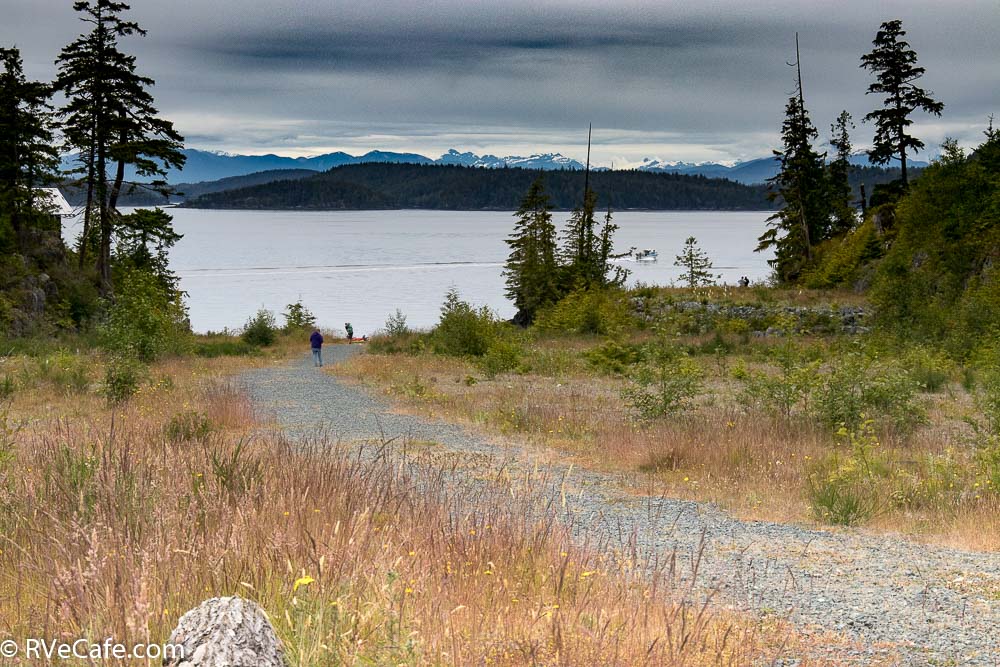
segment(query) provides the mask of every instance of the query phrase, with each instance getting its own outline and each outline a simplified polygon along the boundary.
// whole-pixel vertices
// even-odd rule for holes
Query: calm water
[[[511,213],[483,212],[402,211],[292,212],[173,209],[175,229],[185,237],[174,248],[170,261],[188,295],[191,322],[196,332],[238,328],[261,306],[280,314],[286,304],[302,299],[325,328],[342,330],[344,322],[351,321],[357,335],[375,332],[398,307],[413,327],[426,327],[436,322],[445,291],[455,285],[466,300],[491,307],[506,318],[514,311],[503,295],[502,264],[508,252],[504,242],[514,222]],[[622,262],[633,270],[632,281],[669,285],[681,272],[672,262],[687,236],[695,236],[714,263],[724,282],[735,283],[742,274],[759,281],[769,276],[768,255],[752,252],[768,214],[764,212],[624,212],[614,215],[620,229],[616,237],[618,248],[657,248],[661,257],[657,263]],[[555,221],[561,226],[568,214],[555,213]]]

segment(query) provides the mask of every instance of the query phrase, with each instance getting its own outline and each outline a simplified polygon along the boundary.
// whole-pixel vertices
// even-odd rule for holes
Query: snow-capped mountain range
[[[271,154],[263,155],[243,155],[186,148],[187,161],[183,170],[170,170],[166,176],[169,183],[197,183],[275,170],[307,170],[320,172],[344,165],[379,162],[454,165],[488,168],[520,168],[550,170],[566,169],[581,170],[586,166],[579,161],[556,153],[545,153],[526,156],[507,156],[483,155],[451,149],[436,159],[413,153],[403,153],[373,150],[357,157],[340,151],[316,156],[295,158]],[[772,156],[732,164],[672,162],[648,158],[635,168],[644,171],[697,175],[713,178],[725,178],[746,184],[761,183],[777,173],[777,163]],[[861,154],[852,159],[855,164],[868,165],[867,159]],[[925,166],[923,162],[912,162],[913,167]],[[67,166],[72,158],[66,158]]]

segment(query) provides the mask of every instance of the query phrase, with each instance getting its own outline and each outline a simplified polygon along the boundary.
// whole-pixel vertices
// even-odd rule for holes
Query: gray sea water
[[[492,308],[503,317],[513,316],[513,308],[504,296],[503,265],[508,250],[503,240],[511,233],[514,219],[509,212],[390,211],[346,211],[308,212],[171,209],[176,230],[185,237],[172,250],[171,263],[186,292],[192,327],[199,332],[237,329],[262,306],[280,315],[286,305],[300,299],[314,312],[323,328],[342,331],[345,321],[353,323],[356,335],[370,334],[383,326],[387,316],[399,308],[413,327],[427,327],[436,323],[445,292],[454,286],[467,301]],[[744,274],[754,281],[767,279],[769,254],[755,253],[756,240],[765,228],[766,212],[696,212],[619,212],[613,216],[619,227],[615,244],[620,252],[632,247],[657,249],[660,258],[655,264],[621,260],[633,272],[630,281],[666,285],[679,280],[680,269],[672,264],[688,236],[694,236],[713,262],[720,281],[733,284]],[[553,218],[560,228],[569,214],[556,212]],[[67,237],[79,232],[75,226],[69,227]]]

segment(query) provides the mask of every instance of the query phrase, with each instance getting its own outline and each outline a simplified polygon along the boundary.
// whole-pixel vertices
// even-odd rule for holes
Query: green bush
[[[609,339],[601,345],[588,350],[582,354],[592,368],[605,375],[625,375],[630,368],[641,360],[642,356],[641,350],[638,346],[631,344],[624,344],[615,339]]]
[[[410,333],[405,314],[401,310],[397,308],[394,314],[390,315],[386,320],[384,330],[385,334],[390,337],[397,337],[404,336]]]
[[[849,526],[864,524],[887,507],[879,488],[879,479],[887,476],[889,468],[883,459],[870,421],[863,421],[856,430],[841,429],[837,434],[850,445],[850,453],[833,452],[815,465],[808,475],[806,482],[807,494],[816,518],[831,524]]]
[[[263,464],[261,460],[253,456],[247,449],[245,440],[241,440],[236,446],[229,451],[224,451],[222,447],[213,449],[208,453],[214,477],[220,488],[226,492],[232,500],[237,500],[251,490],[258,486],[263,473]]]
[[[129,354],[144,362],[152,361],[166,354],[178,354],[187,350],[190,343],[190,333],[185,309],[179,296],[166,289],[158,278],[146,272],[132,270],[123,273],[120,279],[114,301],[109,307],[107,320],[102,328],[102,342],[105,348],[116,355]]]
[[[933,350],[924,346],[916,346],[907,350],[902,357],[903,364],[910,376],[918,385],[922,391],[929,393],[937,393],[945,386],[955,369],[954,363],[942,352]]]
[[[147,373],[145,366],[129,355],[121,355],[111,359],[106,368],[103,392],[110,404],[120,404],[128,401],[137,393]]]
[[[555,304],[542,310],[536,318],[535,325],[538,330],[545,332],[588,334],[611,336],[618,334],[633,322],[625,293],[615,290],[584,290],[571,293]]]
[[[6,400],[12,397],[16,391],[17,387],[15,379],[9,375],[5,374],[0,378],[0,401]]]
[[[74,512],[86,517],[91,515],[97,500],[97,475],[99,460],[92,448],[89,452],[76,449],[67,445],[60,445],[52,454],[51,458],[47,461],[44,475],[49,495],[65,497],[66,503],[54,503],[55,507],[76,507]]]
[[[456,290],[452,289],[447,293],[438,324],[432,332],[430,338],[434,353],[451,356],[467,356],[480,357],[487,354],[491,345],[497,340],[502,325],[488,308],[475,309],[468,303],[462,300]]]
[[[980,362],[976,394],[976,404],[982,412],[985,419],[984,428],[989,434],[1000,438],[1000,355],[1000,343],[991,350],[984,351],[984,360]]]
[[[244,327],[241,336],[242,341],[250,346],[257,347],[267,347],[271,345],[276,341],[277,335],[277,329],[275,317],[271,311],[261,308],[254,316],[250,318]]]
[[[186,411],[174,415],[164,428],[164,434],[171,441],[176,443],[205,439],[212,431],[212,423],[204,413],[193,411]]]
[[[314,327],[316,323],[316,318],[312,312],[299,300],[286,306],[286,310],[283,314],[285,319],[284,331],[288,332],[293,332],[300,331]]]
[[[38,360],[37,369],[37,378],[46,381],[70,393],[85,393],[90,385],[90,365],[87,359],[80,356],[62,350],[54,354]]]
[[[561,377],[571,373],[585,370],[584,360],[576,351],[562,348],[536,348],[527,352],[520,365],[525,371],[548,377]]]
[[[820,362],[816,360],[809,360],[800,349],[789,341],[774,350],[774,360],[777,366],[777,373],[773,374],[757,371],[749,371],[740,365],[734,371],[734,376],[744,385],[739,397],[742,404],[786,417],[790,417],[795,410],[805,408],[817,387]]]
[[[901,431],[906,431],[926,420],[925,411],[915,397],[920,386],[898,363],[885,362],[869,357],[858,349],[836,355],[827,373],[819,378],[811,403],[815,416],[824,424],[834,428],[845,425],[848,429],[857,429],[867,415],[876,418]]]
[[[238,340],[226,338],[225,339],[197,341],[194,345],[193,350],[195,355],[206,358],[216,358],[226,356],[250,356],[258,353],[258,349],[242,340]]]
[[[491,379],[502,373],[513,371],[518,368],[524,355],[524,351],[521,345],[512,340],[497,339],[490,344],[486,353],[478,359],[478,365],[486,377]]]
[[[431,338],[430,334],[422,332],[409,332],[409,333],[393,336],[379,334],[370,338],[368,344],[369,352],[377,354],[407,354],[416,355],[425,352],[429,347],[428,342]]]
[[[678,348],[670,343],[663,341],[649,345],[645,355],[646,360],[637,366],[630,378],[630,383],[622,392],[623,399],[631,406],[634,416],[643,421],[649,421],[683,412],[690,408],[693,400],[701,390],[703,375],[701,368]]]
[[[854,284],[862,277],[865,267],[874,260],[880,257],[883,251],[883,243],[876,233],[874,226],[869,217],[867,221],[841,238],[837,238],[827,241],[816,248],[816,259],[814,268],[807,270],[802,279],[803,286],[822,289]]]

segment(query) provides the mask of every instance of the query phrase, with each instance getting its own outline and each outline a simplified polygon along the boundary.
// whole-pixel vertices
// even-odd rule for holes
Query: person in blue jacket
[[[314,362],[314,366],[319,367],[323,367],[322,356],[322,347],[324,339],[318,328],[314,330],[310,337],[310,341]]]

